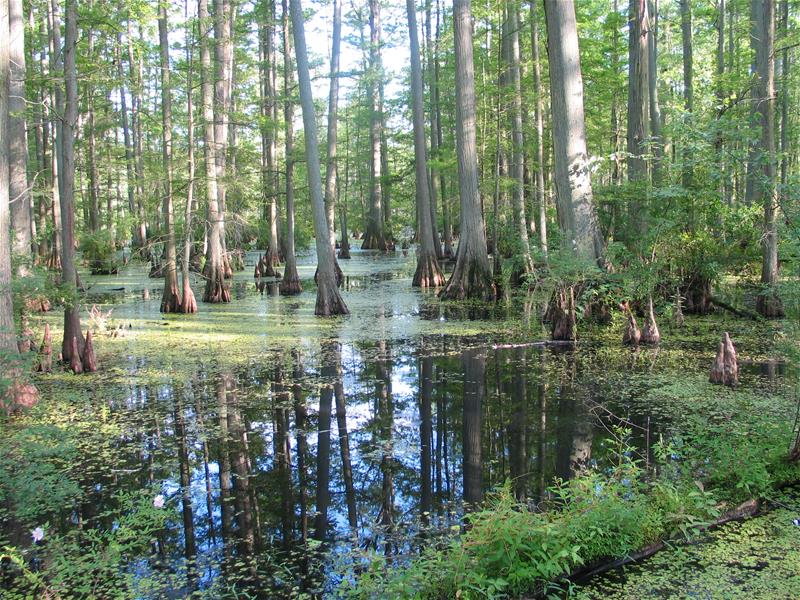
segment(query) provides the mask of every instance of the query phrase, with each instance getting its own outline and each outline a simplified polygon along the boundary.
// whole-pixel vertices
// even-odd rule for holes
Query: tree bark
[[[309,189],[312,209],[318,261],[317,294],[315,314],[321,316],[344,314],[349,312],[339,292],[336,279],[334,251],[327,236],[328,228],[322,186],[316,120],[312,94],[303,21],[303,14],[300,0],[291,0],[291,19],[295,42],[300,95],[303,117],[305,147]]]
[[[519,251],[522,262],[517,273],[512,274],[512,279],[523,283],[525,278],[533,274],[534,268],[528,234],[528,225],[525,213],[524,148],[522,109],[521,60],[519,33],[520,25],[517,5],[513,3],[506,3],[506,27],[507,53],[506,60],[508,76],[507,80],[512,100],[509,115],[511,134],[511,176],[514,186],[512,194],[513,216],[517,240],[520,245]]]
[[[778,237],[776,211],[779,207],[776,185],[775,95],[774,47],[775,43],[775,0],[761,0],[754,3],[754,19],[751,41],[754,47],[756,59],[756,84],[755,89],[756,113],[761,129],[761,141],[751,159],[748,170],[753,172],[753,202],[762,202],[764,210],[763,256],[761,278],[762,290],[756,299],[756,310],[765,317],[782,317],[784,313],[783,305],[776,289],[778,281]]]
[[[297,270],[294,229],[295,212],[294,205],[294,129],[293,70],[291,56],[290,20],[288,5],[288,0],[283,0],[284,70],[284,117],[285,139],[285,167],[286,171],[285,180],[286,214],[287,231],[285,265],[284,275],[280,285],[280,294],[285,295],[295,295],[302,292],[302,287]]]
[[[337,283],[341,283],[343,275],[336,259],[335,216],[335,208],[338,191],[337,131],[338,120],[339,63],[341,40],[341,0],[334,0],[333,38],[332,40],[327,128],[326,165],[325,194],[326,213],[330,243],[334,251],[334,258]]]
[[[784,47],[781,54],[781,77],[782,83],[780,93],[780,150],[781,154],[780,171],[780,187],[778,195],[779,205],[788,200],[787,190],[790,153],[790,148],[788,139],[789,129],[789,120],[790,74],[790,48]],[[788,0],[781,0],[781,27],[784,40],[789,34],[789,9]]]
[[[482,300],[494,300],[496,291],[493,284],[486,246],[485,226],[478,186],[478,162],[476,146],[476,110],[473,54],[471,0],[454,0],[454,29],[456,80],[456,150],[458,166],[461,209],[460,236],[454,271],[441,296],[446,299],[457,299],[472,298]]]
[[[277,105],[274,73],[276,68],[274,54],[275,2],[271,0],[264,5],[266,11],[259,23],[259,33],[261,53],[261,61],[260,74],[261,80],[262,150],[262,183],[269,234],[267,253],[264,255],[262,276],[269,277],[280,276],[276,269],[280,262],[280,256],[278,226],[278,207],[277,203],[278,185],[276,174],[276,135],[275,120]]]
[[[627,159],[628,177],[631,182],[646,182],[647,178],[646,146],[649,136],[648,124],[649,120],[649,21],[647,0],[630,0],[629,72],[628,101]],[[636,239],[646,231],[646,209],[638,199],[630,203],[630,239]]]
[[[662,182],[662,165],[664,150],[664,142],[661,129],[662,119],[658,94],[658,42],[659,0],[648,0],[651,4],[649,29],[647,37],[648,45],[648,72],[649,110],[652,152],[653,156],[652,165],[652,182],[654,186],[660,186]],[[681,0],[688,3],[688,0]]]
[[[437,148],[442,148],[443,144],[441,103],[440,96],[440,74],[439,51],[441,36],[441,8],[439,0],[437,0],[434,57],[434,93],[436,117],[436,132]],[[449,259],[453,258],[453,242],[450,203],[447,193],[446,176],[442,170],[439,175],[442,208],[443,226],[442,234],[444,247],[442,253],[445,258]]]
[[[535,117],[537,137],[536,150],[536,189],[539,225],[540,248],[546,259],[548,253],[547,230],[546,200],[544,170],[544,127],[543,123],[544,105],[544,97],[541,74],[541,64],[539,48],[539,22],[536,9],[536,2],[530,3],[532,41],[534,68],[534,82],[536,99],[535,110]]]
[[[211,66],[209,32],[210,32],[207,0],[198,0],[198,17],[200,29],[201,51],[201,92],[204,127],[204,152],[206,176],[206,194],[208,206],[208,236],[205,265],[203,274],[206,280],[203,301],[212,303],[231,302],[230,292],[225,283],[222,238],[224,234],[224,217],[221,213],[218,200],[216,154],[212,81],[213,73]]]
[[[9,2],[0,2],[0,351],[5,359],[17,354],[17,343],[15,334],[12,290],[11,285],[12,276],[11,261],[10,217],[9,136],[9,115],[10,105],[9,98],[11,71],[10,67],[9,18]],[[2,383],[13,383],[5,380],[5,374]]]
[[[63,123],[60,118],[55,117],[50,128],[51,138],[51,175],[52,201],[50,207],[51,222],[53,233],[52,253],[48,261],[48,267],[56,271],[61,271],[62,244],[61,213],[61,195],[63,160],[62,143],[63,133],[62,129]],[[48,41],[50,60],[49,68],[52,79],[52,89],[49,101],[51,111],[63,116],[63,60],[61,40],[61,24],[58,10],[59,4],[54,0],[50,0],[47,4],[48,16]]]
[[[724,81],[725,69],[725,34],[726,8],[726,0],[719,0],[717,10],[717,39],[716,62],[716,84],[715,89],[717,105],[717,116],[721,116],[726,96]],[[715,143],[719,158],[720,172],[720,191],[724,203],[729,205],[731,201],[727,167],[724,154],[724,139],[721,131],[717,136]]]
[[[233,62],[232,29],[235,17],[234,0],[213,0],[214,8],[214,45],[215,81],[213,97],[214,101],[214,130],[218,217],[220,229],[220,241],[222,249],[222,260],[225,278],[233,277],[228,253],[225,232],[226,195],[227,188],[226,173],[230,123]]]
[[[142,144],[142,120],[143,102],[142,91],[143,83],[142,79],[143,61],[141,56],[136,60],[133,47],[133,32],[131,19],[129,17],[127,27],[129,68],[132,90],[131,96],[132,104],[131,114],[132,118],[132,145],[136,186],[136,226],[138,230],[138,241],[146,256],[148,252],[147,225],[144,203],[144,174]]]
[[[429,93],[430,119],[430,157],[434,159],[438,158],[439,151],[438,146],[438,124],[436,104],[437,82],[435,77],[436,71],[434,64],[438,62],[438,57],[435,50],[432,34],[432,0],[425,0],[425,21],[424,25],[425,37],[425,62],[423,66],[423,80],[427,79]],[[430,197],[431,221],[434,248],[438,260],[444,259],[444,255],[440,238],[438,233],[437,214],[438,199],[437,184],[438,172],[431,163],[428,167],[428,184]],[[438,46],[438,39],[435,44]]]
[[[551,109],[553,116],[553,138],[556,194],[559,223],[568,243],[579,256],[596,261],[601,260],[603,253],[603,241],[599,231],[593,197],[585,133],[583,89],[576,20],[573,1],[545,0],[545,13],[548,38],[548,51],[551,85]]]
[[[63,167],[60,172],[62,179],[60,200],[61,204],[62,246],[62,283],[65,292],[64,335],[62,345],[62,356],[65,363],[69,363],[79,357],[73,357],[74,350],[83,355],[84,338],[81,332],[77,283],[77,273],[74,261],[74,184],[75,170],[74,133],[78,115],[78,97],[76,64],[77,30],[77,0],[67,0],[66,9],[64,56],[65,94],[65,104],[63,129]]]
[[[167,234],[166,247],[166,263],[164,267],[164,286],[160,308],[161,312],[170,313],[180,312],[181,302],[181,296],[178,288],[177,271],[177,258],[174,222],[173,192],[172,143],[171,87],[170,81],[169,46],[167,12],[166,0],[160,0],[158,23],[161,66],[162,120],[162,162],[165,174],[162,209],[164,226]]]
[[[23,4],[22,0],[8,0],[9,38],[9,54],[10,68],[8,105],[9,115],[8,131],[9,141],[9,195],[11,206],[11,222],[13,229],[12,251],[20,260],[19,275],[27,275],[30,262],[32,245],[31,223],[31,196],[27,180],[28,150],[25,119],[26,109],[25,80],[26,74]]]
[[[125,77],[122,59],[122,33],[120,28],[117,33],[117,52],[116,56],[117,66],[117,75],[119,80],[120,108],[125,151],[126,183],[129,215],[133,217],[136,213],[136,192],[134,162],[128,116],[127,98],[128,94],[125,87]],[[134,223],[132,229],[132,241],[134,247],[140,245],[139,230]]]
[[[382,117],[381,113],[382,107],[380,100],[380,80],[383,76],[380,50],[381,40],[380,5],[379,0],[369,0],[369,7],[370,41],[369,52],[368,93],[370,105],[370,145],[371,151],[370,174],[370,205],[362,249],[376,249],[384,252],[388,250],[387,242],[384,229],[384,220],[382,167],[383,163],[381,155]]]
[[[693,80],[693,57],[691,0],[681,0],[680,4],[681,12],[682,45],[683,51],[684,105],[687,113],[692,114],[694,105]],[[683,163],[682,184],[687,190],[691,188],[693,179],[692,154],[691,149],[687,146],[683,153]],[[690,218],[694,227],[694,211],[692,202],[692,212]]]
[[[439,287],[445,283],[438,263],[436,248],[434,244],[435,236],[431,220],[430,191],[427,166],[428,160],[425,138],[424,109],[424,94],[416,16],[416,8],[414,0],[406,0],[406,8],[409,32],[411,69],[412,101],[416,187],[416,203],[419,228],[418,236],[419,242],[416,271],[412,281],[412,287]]]
[[[187,21],[186,39],[187,83],[187,138],[188,152],[187,159],[188,165],[187,198],[185,207],[184,230],[184,239],[182,263],[182,297],[180,303],[180,312],[187,314],[192,314],[198,311],[197,303],[191,287],[190,272],[190,263],[192,251],[192,222],[195,184],[195,131],[193,90],[194,72],[194,45],[195,41],[193,25]],[[187,6],[187,14],[189,0],[186,0]]]

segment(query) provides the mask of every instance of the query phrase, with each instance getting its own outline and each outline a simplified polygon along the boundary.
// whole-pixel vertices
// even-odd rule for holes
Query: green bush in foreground
[[[466,533],[439,547],[431,548],[405,566],[389,566],[383,556],[368,553],[366,571],[342,585],[341,596],[353,598],[493,598],[535,593],[562,594],[567,583],[558,580],[578,567],[602,560],[623,557],[665,538],[692,538],[732,504],[721,501],[741,497],[744,492],[765,494],[772,484],[798,479],[798,466],[786,462],[781,453],[774,451],[776,439],[769,435],[752,436],[746,453],[747,471],[733,471],[730,444],[713,442],[721,433],[712,429],[704,436],[699,433],[687,437],[695,444],[680,451],[660,442],[654,451],[662,463],[659,477],[643,469],[621,442],[617,449],[618,463],[608,471],[588,470],[568,482],[558,481],[549,490],[543,511],[533,511],[514,499],[509,483],[490,497],[483,510],[469,515]],[[696,476],[698,462],[711,471],[719,464],[713,493]],[[618,440],[626,439],[628,432],[618,431]]]

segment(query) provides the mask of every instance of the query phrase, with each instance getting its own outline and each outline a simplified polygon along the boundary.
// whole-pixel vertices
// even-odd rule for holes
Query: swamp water
[[[652,459],[652,445],[677,417],[669,402],[653,402],[653,391],[678,377],[704,379],[722,323],[694,331],[694,321],[671,342],[668,327],[662,349],[632,351],[619,347],[616,329],[573,347],[518,344],[547,338],[523,305],[483,314],[472,308],[442,306],[432,293],[410,289],[414,258],[357,253],[342,265],[346,274],[344,297],[353,315],[334,319],[314,318],[313,263],[301,259],[300,273],[306,292],[296,297],[280,297],[273,283],[256,284],[245,272],[235,275],[231,305],[201,305],[199,316],[160,316],[160,286],[136,266],[117,277],[90,279],[90,296],[107,315],[94,324],[109,331],[120,325],[123,336],[96,338],[101,372],[93,376],[50,375],[40,382],[44,403],[50,394],[60,399],[52,422],[81,431],[70,471],[81,491],[80,502],[53,507],[50,528],[62,532],[75,527],[113,532],[121,526],[122,494],[141,494],[146,504],[163,495],[165,520],[146,546],[124,557],[124,574],[138,597],[290,597],[333,593],[341,581],[364,568],[371,552],[385,555],[400,567],[421,548],[457,534],[465,509],[508,480],[516,496],[534,506],[557,477],[566,479],[585,466],[604,468],[619,447],[614,428],[621,425],[630,431],[627,442],[644,464]],[[743,386],[770,390],[784,385],[781,370],[758,365],[744,367]],[[739,350],[742,355],[761,359],[770,342],[762,338]],[[15,543],[29,534],[22,529],[6,535]]]

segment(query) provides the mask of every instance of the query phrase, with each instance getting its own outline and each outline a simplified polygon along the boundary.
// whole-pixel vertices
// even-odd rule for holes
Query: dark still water
[[[568,478],[581,467],[603,463],[611,426],[625,418],[645,461],[650,425],[649,416],[630,417],[628,404],[637,396],[635,377],[623,394],[618,382],[601,379],[592,349],[576,351],[542,347],[495,349],[490,346],[457,348],[449,337],[415,343],[323,343],[317,353],[290,352],[226,372],[201,371],[175,379],[171,385],[133,388],[127,401],[111,408],[128,424],[125,439],[114,454],[113,479],[98,485],[92,513],[100,513],[116,489],[159,489],[176,516],[159,535],[152,554],[132,564],[141,578],[168,576],[170,595],[185,596],[192,590],[214,596],[288,597],[304,591],[313,595],[332,593],[344,577],[358,571],[369,551],[386,555],[399,564],[437,538],[457,533],[459,520],[470,503],[479,503],[492,488],[509,481],[517,497],[535,504],[555,477]]]

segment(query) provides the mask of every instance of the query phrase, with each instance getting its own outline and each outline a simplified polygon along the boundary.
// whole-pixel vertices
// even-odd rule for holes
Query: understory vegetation
[[[483,509],[467,514],[463,533],[424,549],[420,556],[405,563],[373,552],[363,555],[362,572],[342,590],[342,596],[358,598],[496,598],[538,595],[557,597],[580,590],[564,577],[584,567],[624,558],[659,541],[696,541],[715,520],[747,500],[779,500],[783,488],[800,480],[800,465],[788,460],[787,443],[793,433],[790,397],[733,392],[720,396],[707,382],[695,380],[657,388],[647,399],[682,417],[673,423],[676,434],[653,444],[653,462],[648,465],[637,450],[626,443],[632,431],[621,426],[614,429],[614,446],[606,449],[611,465],[603,469],[588,469],[569,481],[556,481],[537,505],[516,501],[509,482],[494,492]]]

